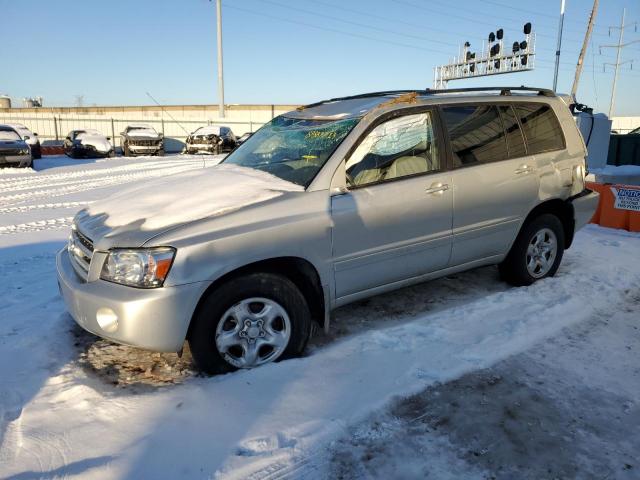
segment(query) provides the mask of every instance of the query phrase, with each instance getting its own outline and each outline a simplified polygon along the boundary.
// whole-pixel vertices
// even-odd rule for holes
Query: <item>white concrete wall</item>
[[[618,116],[616,117],[612,117],[612,129],[617,131],[619,133],[627,133],[631,130],[640,127],[640,116]]]
[[[296,108],[296,105],[227,105],[225,118],[218,118],[218,105],[183,105],[185,106],[97,107],[69,108],[0,108],[0,123],[21,123],[38,134],[42,142],[50,143],[56,139],[63,140],[70,130],[85,128],[93,128],[110,137],[115,137],[115,145],[119,146],[119,134],[128,123],[147,123],[165,134],[167,151],[180,151],[187,135],[199,127],[208,124],[217,124],[229,126],[235,134],[239,136],[246,132],[252,132],[276,116]]]

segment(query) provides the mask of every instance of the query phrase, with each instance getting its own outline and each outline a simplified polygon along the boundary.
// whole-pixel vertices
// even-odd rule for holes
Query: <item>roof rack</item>
[[[298,107],[297,110],[303,110],[308,108],[312,108],[323,104],[337,101],[341,101],[359,99],[363,98],[376,97],[391,95],[397,95],[411,93],[415,92],[418,93],[424,93],[428,90],[406,89],[408,90],[394,90],[373,92],[349,96],[339,97],[329,99],[320,101],[310,104]]]
[[[443,89],[433,89],[427,88],[425,93],[430,94],[461,93],[469,92],[500,91],[500,95],[509,96],[514,91],[519,91],[538,92],[538,95],[549,97],[555,97],[556,93],[550,89],[521,86],[519,87],[473,87],[465,88]]]
[[[551,89],[521,86],[519,87],[477,87],[444,89],[433,89],[429,88],[423,89],[411,89],[382,91],[359,94],[350,96],[338,97],[320,101],[310,104],[298,107],[297,110],[302,110],[311,108],[331,102],[392,95],[400,95],[410,93],[414,93],[426,95],[437,94],[476,92],[485,92],[499,91],[501,95],[508,96],[514,91],[538,92],[539,95],[547,97],[553,97],[557,94]]]

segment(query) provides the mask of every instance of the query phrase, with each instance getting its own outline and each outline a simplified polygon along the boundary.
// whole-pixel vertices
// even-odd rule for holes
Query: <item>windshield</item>
[[[0,130],[0,141],[12,141],[21,140],[21,138],[18,133],[17,133],[13,130]]]
[[[281,116],[274,119],[251,136],[225,159],[225,163],[235,164],[265,171],[282,179],[307,187],[327,160],[344,138],[358,122],[360,118],[355,118],[336,121],[330,120],[297,119]]]
[[[139,134],[146,134],[157,135],[157,133],[153,127],[147,126],[141,126],[137,127],[129,127],[127,131],[128,133]]]

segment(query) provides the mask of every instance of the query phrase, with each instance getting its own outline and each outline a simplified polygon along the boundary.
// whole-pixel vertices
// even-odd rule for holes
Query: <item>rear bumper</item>
[[[175,352],[182,348],[193,312],[201,295],[206,288],[206,284],[202,282],[172,287],[164,287],[153,289],[140,289],[124,286],[101,280],[86,282],[78,277],[72,265],[66,247],[56,256],[57,275],[60,291],[69,312],[79,326],[90,332],[103,338],[119,343],[156,351]],[[114,318],[118,321],[109,324],[105,332],[105,319],[109,320]]]
[[[573,205],[574,213],[575,231],[576,231],[586,225],[591,219],[596,211],[599,200],[599,193],[588,189],[585,189],[579,194],[571,198],[570,201]]]

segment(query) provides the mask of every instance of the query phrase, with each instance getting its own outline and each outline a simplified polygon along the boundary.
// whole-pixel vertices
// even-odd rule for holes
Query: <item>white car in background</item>
[[[8,126],[12,127],[29,146],[31,150],[31,154],[33,159],[41,159],[41,147],[39,138],[37,133],[34,133],[30,130],[24,125],[19,123],[9,123]]]

